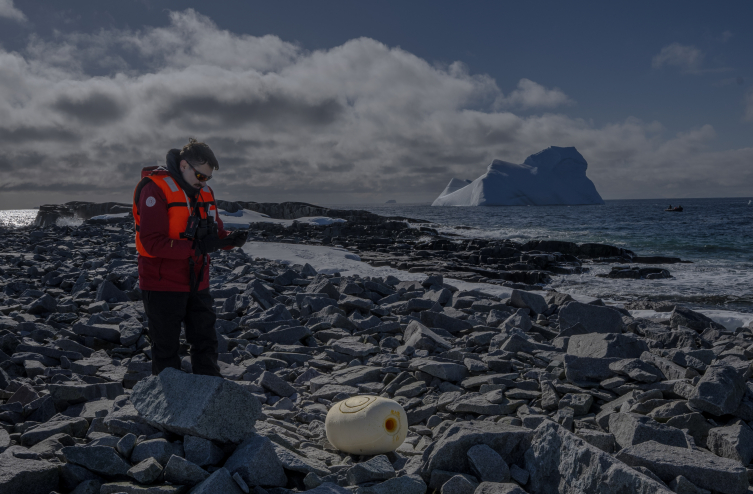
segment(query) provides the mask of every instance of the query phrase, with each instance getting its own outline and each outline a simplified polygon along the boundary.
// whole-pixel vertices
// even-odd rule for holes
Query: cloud
[[[516,89],[505,95],[491,76],[471,73],[460,61],[443,67],[369,38],[353,39],[333,48],[312,51],[274,36],[243,36],[219,28],[209,18],[190,10],[170,13],[167,26],[88,33],[57,33],[49,40],[32,35],[25,49],[17,52],[0,51],[0,169],[13,170],[0,181],[0,207],[29,207],[62,199],[128,201],[142,167],[164,161],[167,149],[183,146],[191,135],[209,143],[221,165],[213,186],[219,198],[264,201],[293,200],[324,203],[381,201],[393,198],[403,202],[432,201],[452,177],[477,178],[494,158],[516,162],[551,145],[576,146],[589,163],[588,174],[605,198],[743,195],[753,186],[753,148],[711,152],[715,131],[710,125],[669,136],[661,124],[629,118],[601,126],[551,110],[573,103],[563,92],[522,78]]]
[[[550,90],[539,84],[528,79],[522,78],[518,84],[518,88],[511,93],[506,97],[497,98],[496,105],[498,109],[504,108],[527,109],[549,109],[564,105],[571,105],[575,103],[563,92],[558,87]]]
[[[655,55],[652,60],[652,68],[660,68],[666,66],[678,67],[682,72],[689,73],[699,73],[705,55],[698,49],[693,46],[683,45],[676,42],[662,48],[659,54]]]
[[[5,18],[13,20],[20,22],[25,22],[26,18],[25,14],[20,10],[14,6],[13,0],[0,0],[0,18]]]

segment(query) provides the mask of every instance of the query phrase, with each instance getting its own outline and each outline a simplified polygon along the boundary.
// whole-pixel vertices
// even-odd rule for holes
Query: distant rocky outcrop
[[[366,225],[375,224],[381,224],[388,221],[407,221],[413,223],[428,223],[423,220],[394,216],[382,216],[363,210],[348,210],[332,209],[301,202],[263,203],[240,201],[230,202],[232,201],[217,200],[217,207],[231,213],[244,209],[264,214],[275,219],[295,219],[305,217],[314,217],[318,216],[344,219],[348,221]]]
[[[58,219],[63,218],[74,218],[86,220],[96,216],[107,214],[117,214],[130,212],[132,208],[131,204],[118,203],[114,202],[100,203],[77,201],[73,201],[60,205],[44,205],[40,206],[34,225],[38,227],[45,227],[55,225]]]

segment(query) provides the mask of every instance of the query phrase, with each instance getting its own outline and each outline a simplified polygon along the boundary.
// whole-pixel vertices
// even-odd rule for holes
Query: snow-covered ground
[[[359,256],[343,248],[297,244],[269,242],[248,242],[242,249],[252,257],[277,261],[286,264],[309,264],[320,273],[328,274],[339,273],[349,276],[357,275],[363,277],[385,277],[391,275],[403,281],[421,281],[427,276],[423,273],[411,273],[386,266],[374,267],[362,261]],[[702,313],[731,330],[744,326],[753,320],[753,314],[719,310],[698,310]],[[472,283],[445,277],[445,282],[461,290],[476,291],[500,297],[510,296],[512,289],[498,285],[483,283]],[[631,311],[632,316],[659,320],[669,318],[669,312],[658,313],[654,311]],[[586,303],[594,299],[592,297],[570,293],[576,300]]]
[[[433,202],[432,206],[503,206],[526,205],[566,205],[605,204],[592,182],[586,175],[587,163],[581,154],[573,147],[558,147],[552,146],[527,158],[523,164],[515,164],[495,159],[488,167],[486,173],[466,186],[462,180],[452,179],[440,196]]]
[[[328,274],[339,273],[349,276],[353,275],[375,277],[385,277],[391,275],[403,281],[419,281],[427,278],[425,273],[412,273],[387,266],[375,267],[361,261],[359,256],[348,251],[344,248],[270,242],[248,242],[242,249],[252,257],[278,261],[287,264],[303,264],[308,263],[320,273]],[[506,287],[483,283],[471,283],[445,277],[445,282],[462,290],[476,290],[500,297],[509,296],[512,290]]]
[[[129,217],[131,213],[127,212],[126,213],[108,214],[101,215],[95,216],[89,219],[96,220],[107,220],[120,218],[124,218]]]
[[[305,223],[320,225],[329,225],[335,223],[343,223],[347,220],[337,218],[321,217],[304,217],[293,220],[277,219],[271,218],[267,215],[253,211],[247,210],[242,210],[231,213],[220,209],[219,213],[223,222],[226,227],[238,229],[243,228],[247,228],[250,223],[261,222],[275,223],[288,226],[294,222]]]

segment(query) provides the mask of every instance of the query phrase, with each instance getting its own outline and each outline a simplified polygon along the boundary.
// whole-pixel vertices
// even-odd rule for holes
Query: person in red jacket
[[[136,226],[136,245],[138,252],[139,284],[148,321],[148,333],[152,343],[152,373],[156,375],[168,367],[181,369],[181,359],[179,355],[181,324],[185,325],[185,337],[190,346],[192,373],[220,376],[218,362],[218,343],[215,327],[216,318],[213,299],[209,292],[209,274],[210,254],[218,250],[243,246],[248,234],[247,230],[228,233],[218,215],[214,195],[207,183],[219,167],[218,161],[209,146],[192,138],[181,150],[173,149],[168,152],[165,167],[147,167],[142,172],[142,179],[134,192],[133,213]]]

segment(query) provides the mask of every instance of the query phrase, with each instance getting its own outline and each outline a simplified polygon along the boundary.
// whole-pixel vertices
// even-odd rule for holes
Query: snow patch
[[[374,267],[360,260],[360,257],[343,248],[296,244],[269,242],[248,242],[242,249],[251,257],[271,260],[286,264],[303,264],[308,263],[320,273],[329,274],[340,273],[347,276],[357,275],[363,277],[386,277],[390,275],[394,276],[402,281],[420,281],[426,278],[426,273],[411,273],[386,266]],[[512,289],[502,286],[483,283],[471,283],[445,277],[445,283],[452,285],[461,290],[476,291],[500,297],[507,297],[511,295]]]
[[[330,225],[336,223],[343,223],[347,221],[339,218],[319,217],[304,217],[293,220],[279,219],[271,218],[267,215],[253,211],[244,209],[232,213],[222,210],[218,210],[225,226],[234,229],[241,229],[248,228],[249,224],[258,222],[273,223],[289,226],[295,221],[300,223],[324,226]]]

